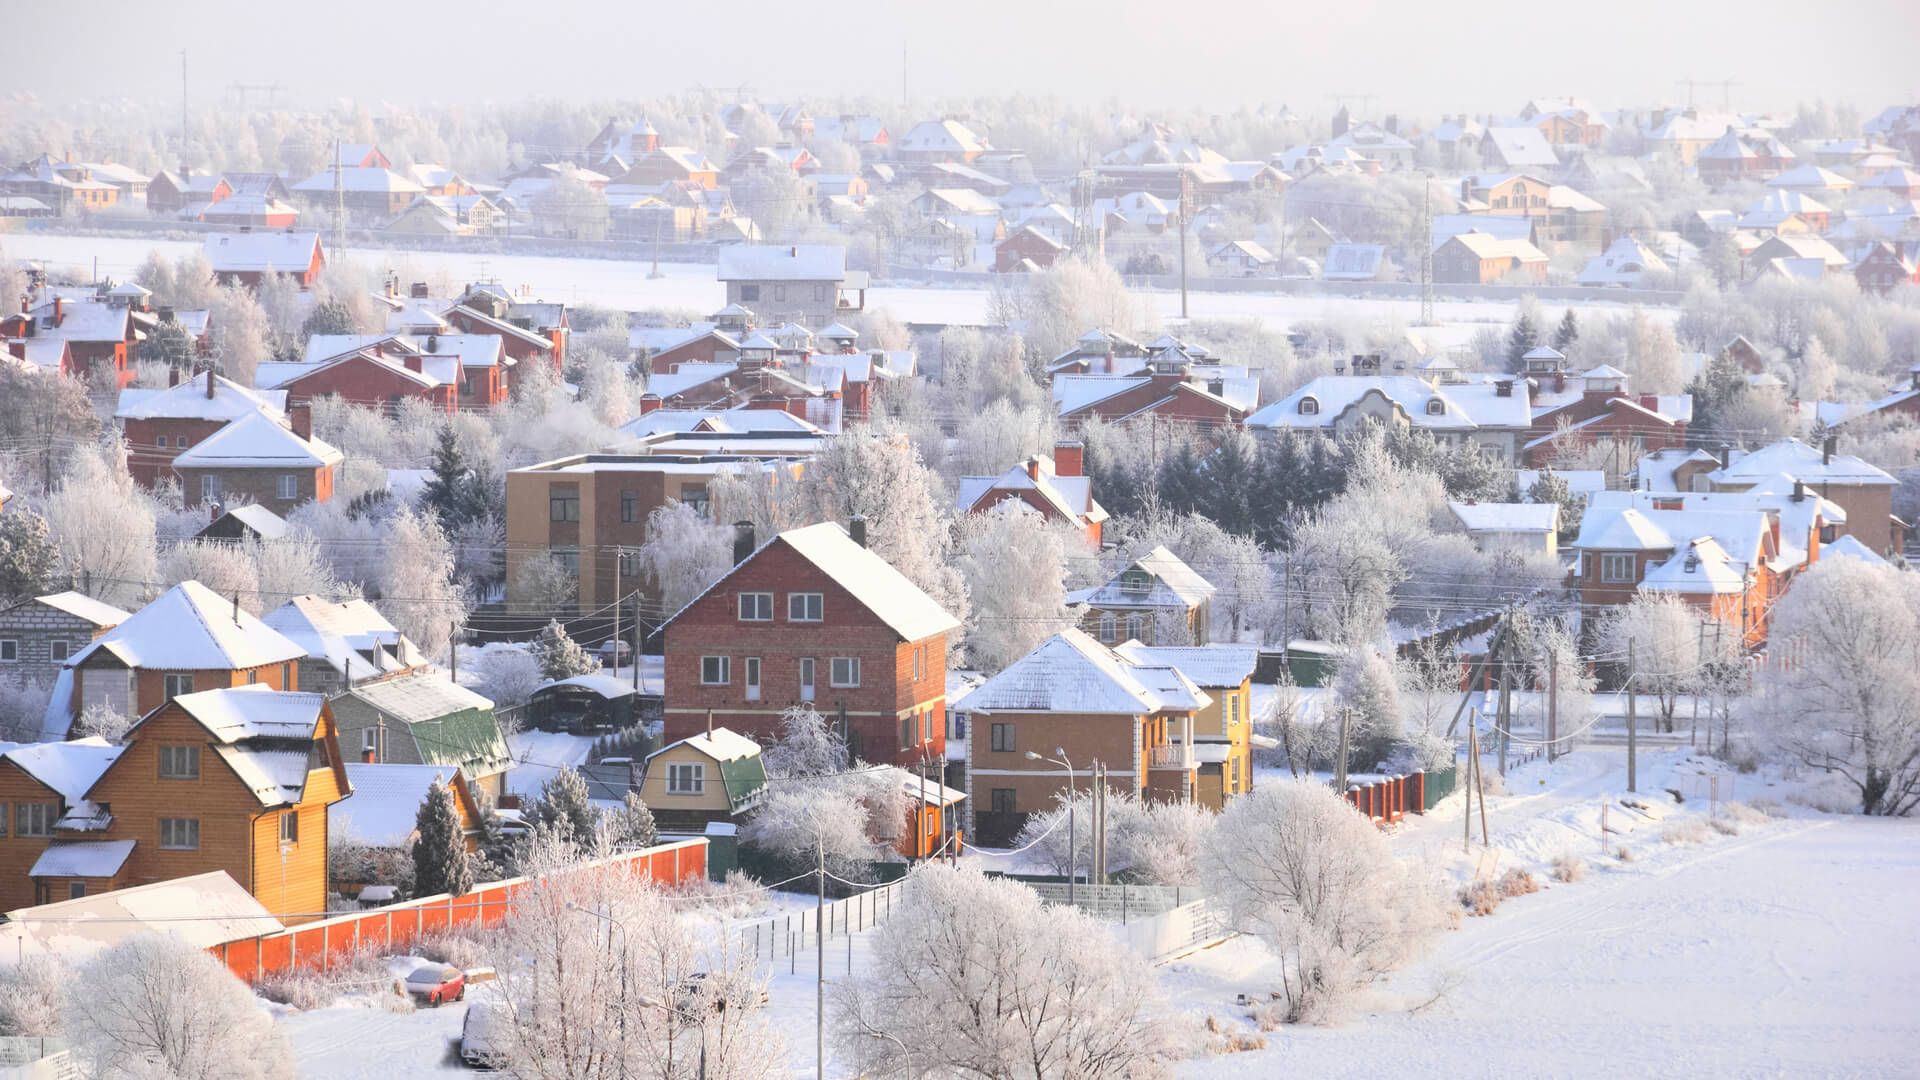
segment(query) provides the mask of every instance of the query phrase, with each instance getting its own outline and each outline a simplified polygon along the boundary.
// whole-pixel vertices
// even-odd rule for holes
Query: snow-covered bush
[[[641,570],[657,584],[659,608],[669,613],[679,610],[727,572],[732,563],[732,531],[726,526],[709,519],[693,506],[672,500],[649,513],[645,543],[636,551]]]
[[[547,680],[565,679],[599,670],[599,662],[570,637],[562,623],[556,619],[549,622],[531,648],[532,655],[538,660],[543,675]]]
[[[1705,819],[1693,816],[1671,818],[1662,823],[1660,835],[1663,842],[1674,844],[1695,844],[1703,842],[1709,838],[1711,830]]]
[[[1110,791],[1107,801],[1107,868],[1110,874],[1127,873],[1142,884],[1195,885],[1201,878],[1198,862],[1204,841],[1215,820],[1214,814],[1197,804],[1143,801],[1131,793]],[[1068,873],[1069,828],[1066,823],[1068,799],[1061,793],[1052,808],[1029,815],[1014,845],[1020,848],[1031,844],[1034,857],[1061,875]],[[1081,789],[1072,801],[1075,816],[1073,865],[1080,874],[1088,873],[1093,861],[1093,806],[1090,792]]]
[[[248,989],[205,950],[170,936],[142,933],[97,953],[65,985],[63,1020],[66,1036],[92,1075],[103,1077],[167,1077],[179,1080],[289,1080],[294,1074],[292,1052],[284,1034]]]
[[[1057,631],[1072,624],[1064,588],[1066,552],[1061,535],[1040,513],[1015,500],[1007,500],[985,513],[967,515],[960,524],[961,538],[956,562],[969,594],[969,618],[965,641],[970,664],[983,670],[997,671],[1025,655]]]
[[[60,1007],[63,989],[72,974],[65,964],[52,956],[20,957],[16,963],[0,966],[0,1036],[31,1037],[53,1037],[62,1033]]]
[[[1583,878],[1586,872],[1586,861],[1581,857],[1570,852],[1554,857],[1552,875],[1555,881],[1563,883],[1577,882]]]
[[[534,691],[545,681],[539,660],[525,649],[516,646],[489,648],[479,652],[470,667],[477,679],[476,690],[503,708],[525,705]]]
[[[1539,891],[1540,886],[1537,880],[1531,872],[1522,867],[1515,866],[1508,869],[1498,881],[1498,887],[1502,897],[1509,898],[1531,894]]]
[[[1326,786],[1307,780],[1282,780],[1259,788],[1227,805],[1202,850],[1202,880],[1233,926],[1260,939],[1281,959],[1280,992],[1288,1003],[1289,1021],[1322,1022],[1332,1019],[1355,990],[1411,958],[1444,922],[1444,907],[1432,882],[1396,861],[1381,831]]]

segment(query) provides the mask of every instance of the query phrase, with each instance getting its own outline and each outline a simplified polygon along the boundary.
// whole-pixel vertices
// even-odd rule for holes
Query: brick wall
[[[202,476],[218,476],[220,483],[219,502],[231,504],[241,497],[285,517],[295,508],[309,501],[325,501],[333,497],[334,469],[331,465],[315,468],[230,468],[222,469],[188,468],[175,469],[181,478],[183,500],[188,507],[202,506]],[[287,474],[297,478],[295,499],[279,498],[279,479]]]
[[[55,641],[67,643],[68,653],[77,652],[93,639],[96,628],[90,623],[45,605],[30,601],[0,613],[0,640],[15,642],[16,658],[12,662],[0,660],[0,677],[30,679],[49,689],[65,661],[65,655],[55,655]]]

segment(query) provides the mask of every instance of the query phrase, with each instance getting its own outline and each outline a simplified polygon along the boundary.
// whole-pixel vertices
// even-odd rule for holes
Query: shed
[[[623,729],[632,726],[637,720],[639,695],[629,682],[601,672],[594,672],[544,683],[532,693],[528,706],[530,723],[541,730],[585,734]]]

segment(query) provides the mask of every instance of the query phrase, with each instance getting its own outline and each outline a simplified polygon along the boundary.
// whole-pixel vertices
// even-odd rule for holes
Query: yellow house
[[[1194,758],[1198,762],[1193,801],[1217,811],[1235,797],[1253,789],[1250,701],[1251,681],[1258,658],[1257,646],[1236,644],[1151,647],[1130,640],[1115,650],[1128,660],[1139,665],[1174,667],[1212,700],[1195,714],[1193,725]]]
[[[762,798],[767,781],[758,742],[722,726],[669,744],[647,756],[639,793],[662,832],[702,832],[708,823],[733,821]]]

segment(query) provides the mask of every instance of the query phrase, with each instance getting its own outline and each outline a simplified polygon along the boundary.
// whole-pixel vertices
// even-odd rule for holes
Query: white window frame
[[[824,609],[823,594],[816,592],[805,593],[801,592],[791,592],[787,594],[788,604],[788,622],[816,623],[823,621]]]
[[[861,684],[861,665],[859,657],[833,657],[830,662],[830,687],[835,688],[858,688]],[[842,678],[843,669],[848,677]]]
[[[1099,621],[1099,640],[1103,643],[1110,645],[1116,643],[1116,636],[1118,629],[1118,620],[1113,612],[1102,612]]]
[[[704,794],[704,762],[692,762],[690,763],[668,763],[665,794],[677,796],[699,796]]]
[[[757,701],[761,699],[761,658],[757,656],[744,657],[743,672],[743,680],[745,688],[745,698],[749,701]]]
[[[1635,580],[1635,557],[1633,553],[1603,552],[1600,556],[1600,579],[1603,584],[1632,584]],[[1615,571],[1624,564],[1624,571]]]
[[[282,500],[290,500],[298,498],[298,476],[293,474],[283,474],[278,477],[277,486],[277,497]]]
[[[281,813],[279,820],[279,841],[283,844],[297,844],[299,840],[298,816],[297,811],[286,811]]]
[[[42,802],[38,803],[19,803],[15,805],[14,836],[23,838],[50,837],[59,815],[57,805]]]
[[[218,475],[204,474],[201,478],[201,497],[203,501],[217,500],[222,497],[221,479]]]
[[[157,448],[165,449],[169,447],[169,437],[163,434],[157,436],[155,444]]]
[[[731,657],[723,655],[717,656],[708,655],[701,658],[700,680],[702,686],[725,686],[730,684]],[[710,665],[718,674],[718,680],[709,679]]]
[[[49,653],[51,661],[64,662],[72,655],[72,643],[69,639],[55,638],[49,640]]]
[[[817,679],[817,660],[813,657],[800,657],[798,663],[799,699],[804,702],[812,702],[816,700],[818,684]]]
[[[740,592],[736,605],[738,620],[744,622],[773,622],[773,592]]]

